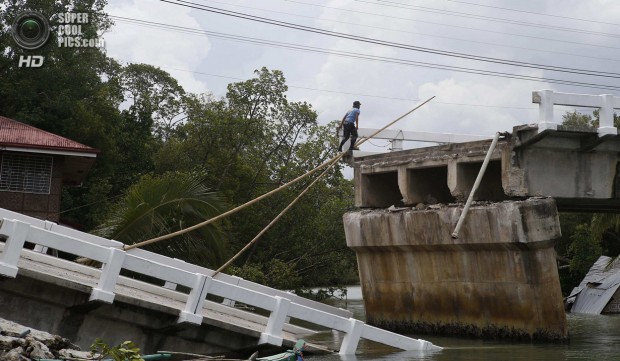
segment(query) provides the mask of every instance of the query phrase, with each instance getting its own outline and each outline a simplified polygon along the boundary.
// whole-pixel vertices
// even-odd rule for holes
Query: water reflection
[[[309,356],[308,360],[317,361],[407,360],[444,361],[518,360],[530,361],[559,360],[584,361],[588,360],[605,361],[620,360],[620,316],[612,315],[589,315],[567,314],[570,336],[570,342],[566,344],[538,344],[501,342],[472,339],[463,339],[448,337],[437,337],[413,335],[408,336],[425,339],[445,349],[436,353],[401,352],[388,346],[365,340],[361,340],[356,355],[342,356],[337,355]],[[347,300],[335,303],[338,307],[346,308],[353,312],[355,318],[365,321],[363,302],[359,288],[353,287],[349,289]],[[326,331],[308,338],[310,342],[321,344],[337,350],[343,335],[331,331]]]

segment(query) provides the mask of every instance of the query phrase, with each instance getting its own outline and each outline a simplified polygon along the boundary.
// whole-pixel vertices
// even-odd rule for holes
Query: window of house
[[[50,156],[25,154],[3,153],[2,156],[0,172],[0,191],[8,191],[47,194],[51,193],[50,192],[53,158]]]

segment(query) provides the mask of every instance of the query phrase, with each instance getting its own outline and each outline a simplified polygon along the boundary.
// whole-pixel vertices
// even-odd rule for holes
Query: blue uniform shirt
[[[360,113],[360,109],[356,108],[352,108],[347,114],[345,118],[345,121],[346,123],[355,124],[356,116],[357,115]]]

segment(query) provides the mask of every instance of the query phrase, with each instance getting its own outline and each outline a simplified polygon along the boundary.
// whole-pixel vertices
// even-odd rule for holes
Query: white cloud
[[[207,56],[211,45],[206,37],[184,33],[162,30],[157,28],[140,26],[114,19],[116,25],[110,33],[105,34],[106,48],[108,55],[123,62],[145,63],[161,67],[179,81],[186,91],[195,92],[204,92],[208,90],[207,84],[190,72],[173,69],[191,69],[198,68]],[[200,29],[200,24],[192,16],[189,9],[169,5],[164,3],[145,0],[117,0],[110,3],[106,10],[108,14],[135,19],[139,19]]]
[[[425,99],[435,96],[429,107],[421,108],[417,116],[422,119],[419,130],[436,132],[478,134],[484,135],[491,134],[497,131],[512,131],[512,127],[516,125],[536,122],[537,113],[537,105],[531,103],[532,85],[515,80],[496,80],[492,82],[484,83],[473,81],[458,81],[453,78],[449,78],[435,83],[425,83],[419,87],[420,98]],[[501,104],[514,106],[515,108],[501,108],[493,107],[492,104]],[[459,104],[471,104],[480,106],[464,105]]]
[[[458,72],[323,55],[236,42],[142,28],[134,28],[130,35],[119,32],[132,27],[120,24],[107,40],[110,56],[161,65],[194,69],[218,75],[245,79],[252,76],[251,70],[264,66],[283,71],[289,85],[330,91],[320,91],[290,87],[288,99],[307,101],[318,111],[320,123],[342,118],[354,99],[363,102],[361,126],[378,128],[414,107],[418,100],[435,94],[437,98],[397,126],[410,130],[479,134],[511,129],[514,125],[535,122],[537,116],[536,105],[531,103],[531,92],[542,88],[596,94],[608,91],[469,74]],[[436,49],[535,63],[616,71],[620,57],[615,38],[558,31],[451,15],[385,6],[386,3],[345,0],[302,1],[312,5],[276,0],[239,0],[229,5],[232,10],[354,35]],[[614,83],[604,78],[575,78],[572,74],[552,72],[473,61],[364,43],[263,24],[186,8],[142,0],[115,0],[107,9],[109,13],[208,30],[336,50],[461,67],[599,83]],[[618,27],[600,22],[617,23],[620,16],[620,2],[613,0],[569,1],[547,0],[538,2],[535,9],[515,0],[504,1],[500,7],[524,10],[519,12],[445,1],[416,1],[413,5],[569,28],[580,28],[609,33],[619,33]],[[211,88],[217,97],[224,95],[226,83],[238,80],[171,71],[188,90],[198,92]],[[556,52],[612,59],[617,61],[562,55]],[[558,16],[592,19],[591,23],[563,18]],[[138,34],[155,33],[141,42]],[[228,6],[220,1],[211,5],[224,8]],[[546,13],[554,16],[535,15],[526,12]],[[562,40],[553,42],[542,38]]]

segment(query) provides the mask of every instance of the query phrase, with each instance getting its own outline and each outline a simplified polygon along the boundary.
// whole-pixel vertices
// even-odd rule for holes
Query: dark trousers
[[[343,146],[347,141],[350,136],[351,140],[351,147],[352,149],[355,145],[358,135],[357,129],[353,123],[345,123],[343,127],[344,138],[340,144],[338,150],[341,151]]]

